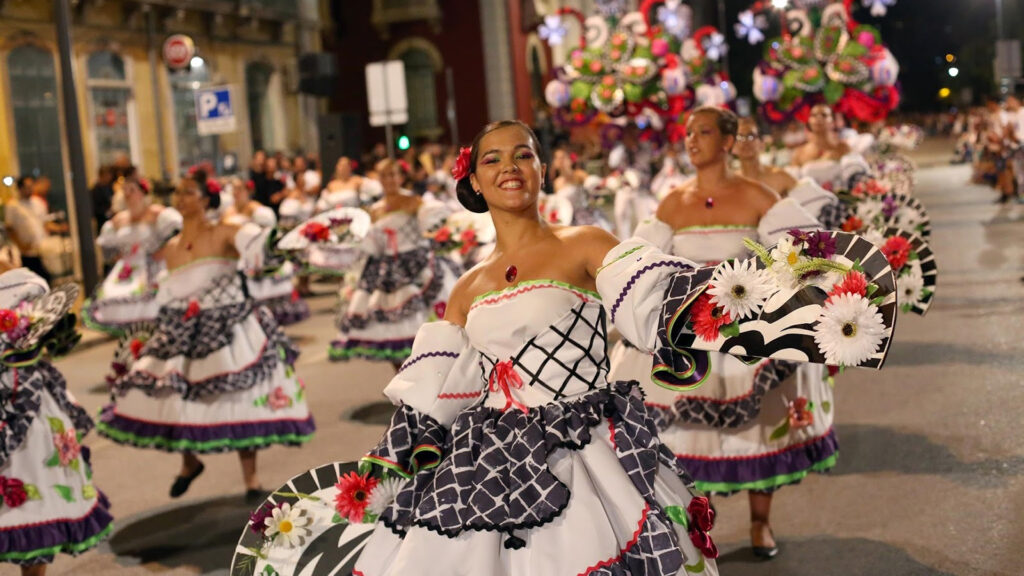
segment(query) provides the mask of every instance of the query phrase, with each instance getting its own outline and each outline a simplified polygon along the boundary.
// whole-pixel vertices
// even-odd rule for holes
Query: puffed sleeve
[[[158,244],[162,245],[179,233],[183,225],[183,219],[180,213],[176,209],[170,208],[163,208],[157,217],[155,229]]]
[[[419,208],[417,212],[417,219],[421,231],[429,231],[440,227],[453,212],[449,206],[441,202],[434,200],[424,200]]]
[[[116,248],[116,228],[112,220],[107,220],[103,225],[96,240],[98,246],[106,250]]]
[[[659,226],[645,222],[638,227],[636,235],[612,249],[606,257],[596,279],[596,283],[610,320],[625,339],[644,352],[653,352],[658,348],[657,333],[666,291],[674,275],[679,274],[691,275],[700,270],[706,270],[700,274],[709,278],[713,268],[702,268],[686,259],[669,255],[657,247],[671,242],[672,232],[665,224]]]
[[[798,203],[792,196],[791,196],[778,202],[769,209],[760,220],[757,230],[760,243],[767,246],[772,246],[790,230],[810,231],[823,228],[821,223]]]
[[[362,204],[371,204],[379,199],[383,196],[383,187],[379,181],[371,178],[364,177],[361,181],[359,189],[359,193]]]
[[[265,206],[260,206],[254,210],[251,219],[252,222],[262,227],[269,228],[276,227],[277,219],[272,209]]]
[[[235,236],[234,241],[235,247],[240,256],[240,267],[247,271],[257,271],[265,268],[268,264],[270,249],[270,240],[274,229],[260,226],[251,221],[241,226]]]
[[[476,402],[482,396],[484,384],[479,355],[470,345],[462,328],[448,322],[440,321],[423,325],[416,336],[410,356],[383,392],[398,407],[387,431],[380,442],[362,461],[385,467],[409,479],[420,471],[431,469],[439,463],[444,450],[448,430],[460,411]]]
[[[815,217],[824,229],[838,229],[845,220],[848,211],[845,206],[836,195],[820,186],[812,178],[802,178],[794,188],[788,193],[787,197],[795,201],[811,215]]]

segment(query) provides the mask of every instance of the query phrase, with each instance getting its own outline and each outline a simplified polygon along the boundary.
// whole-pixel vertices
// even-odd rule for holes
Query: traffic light
[[[409,138],[407,135],[401,134],[397,140],[397,148],[402,151],[409,150],[411,143]]]

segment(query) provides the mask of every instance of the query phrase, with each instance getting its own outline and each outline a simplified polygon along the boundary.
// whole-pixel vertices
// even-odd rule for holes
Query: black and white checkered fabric
[[[745,425],[757,418],[760,413],[762,400],[767,392],[777,387],[786,379],[793,374],[799,365],[792,362],[772,360],[763,364],[754,376],[750,393],[739,396],[738,400],[724,402],[720,400],[681,395],[676,398],[670,418],[667,422],[663,420],[659,421],[660,430],[678,421],[688,423],[701,424],[716,428],[734,428]]]
[[[0,421],[3,425],[0,429],[0,470],[5,466],[11,454],[21,446],[31,425],[39,414],[43,391],[48,392],[56,402],[62,412],[70,418],[75,429],[80,435],[84,435],[92,429],[93,423],[86,410],[71,400],[67,393],[65,378],[49,361],[41,360],[34,364],[20,368],[4,367],[0,368]]]
[[[846,220],[849,215],[849,208],[837,198],[835,200],[824,205],[821,209],[819,213],[815,215],[816,219],[821,223],[823,229],[830,230],[836,230],[841,229],[842,225]]]
[[[551,401],[574,396],[604,387],[608,371],[606,314],[603,307],[597,302],[580,302],[556,323],[527,341],[511,360],[516,371],[522,378],[525,386],[538,386],[551,394]],[[485,372],[489,374],[494,365],[503,360],[482,354],[485,365]]]
[[[243,321],[254,312],[253,302],[246,297],[243,281],[238,274],[232,273],[214,279],[211,287],[196,298],[176,300],[161,306],[156,323],[158,328],[146,344],[143,354],[164,360],[183,355],[193,359],[201,359],[231,344],[233,340],[232,327]],[[184,317],[193,301],[199,306],[198,314],[188,319]]]

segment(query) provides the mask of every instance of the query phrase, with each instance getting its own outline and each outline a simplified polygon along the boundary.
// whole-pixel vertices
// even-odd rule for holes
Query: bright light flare
[[[781,10],[786,8],[788,5],[788,0],[771,0],[771,5],[772,3],[773,8]]]
[[[959,73],[959,69],[956,67],[953,67],[949,68],[948,73],[950,77],[955,78],[957,77]]]
[[[939,90],[939,98],[944,99],[948,98],[951,94],[951,90],[947,87],[944,87]]]

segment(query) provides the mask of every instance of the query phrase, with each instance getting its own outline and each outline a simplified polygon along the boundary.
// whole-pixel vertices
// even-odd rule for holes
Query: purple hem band
[[[677,461],[699,482],[708,483],[727,483],[734,484],[749,483],[809,470],[815,465],[828,459],[838,452],[838,444],[834,428],[825,435],[813,441],[760,457],[726,460],[709,460],[688,458],[684,455],[676,454]]]
[[[387,340],[373,340],[349,339],[344,341],[338,340],[332,341],[330,348],[334,350],[350,350],[362,348],[384,351],[397,352],[411,348],[414,338],[407,339]]]
[[[304,420],[287,420],[244,422],[215,425],[194,426],[152,423],[117,415],[113,410],[113,405],[108,405],[101,410],[100,420],[104,424],[99,427],[100,434],[118,443],[141,447],[149,447],[172,452],[188,451],[206,453],[238,450],[237,444],[249,439],[281,437],[296,438],[312,435],[316,428],[312,415]],[[250,448],[261,448],[276,444],[296,444],[300,443],[277,440],[258,443]],[[225,442],[207,450],[198,449],[196,443]],[[140,441],[118,437],[117,431]],[[189,444],[180,448],[168,444]]]
[[[73,546],[88,541],[105,531],[114,520],[108,510],[110,504],[100,492],[96,506],[82,518],[21,527],[10,527],[0,531],[0,556],[15,553],[25,553],[57,546]],[[24,562],[30,564],[51,562],[55,555],[42,555]]]

